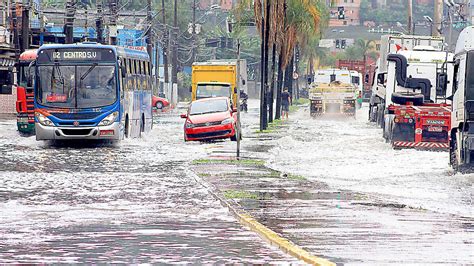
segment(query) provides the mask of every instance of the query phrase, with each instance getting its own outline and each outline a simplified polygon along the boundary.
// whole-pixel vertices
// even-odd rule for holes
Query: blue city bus
[[[146,52],[122,47],[103,45],[95,43],[80,43],[61,45],[44,45],[38,51],[38,56],[35,63],[35,127],[37,140],[67,140],[74,139],[117,140],[140,137],[142,133],[151,130],[153,121],[152,116],[152,86],[151,65],[149,56]]]

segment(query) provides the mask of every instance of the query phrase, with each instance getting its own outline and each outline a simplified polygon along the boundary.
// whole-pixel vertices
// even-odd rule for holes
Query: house
[[[326,3],[330,10],[330,14],[329,27],[344,26],[349,26],[360,25],[360,10],[361,0],[334,0]]]

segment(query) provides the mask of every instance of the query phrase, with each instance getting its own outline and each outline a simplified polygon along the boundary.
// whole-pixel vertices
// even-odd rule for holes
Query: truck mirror
[[[437,96],[445,96],[446,94],[448,82],[448,78],[447,73],[438,73],[437,76],[437,86],[436,90]]]
[[[234,87],[234,93],[237,94],[237,87]]]

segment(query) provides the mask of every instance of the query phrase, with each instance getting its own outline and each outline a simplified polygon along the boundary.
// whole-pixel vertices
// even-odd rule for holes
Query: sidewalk
[[[299,222],[297,216],[289,220],[286,216],[292,208],[299,207],[301,200],[309,200],[314,198],[311,192],[319,187],[324,187],[324,184],[316,184],[307,180],[303,177],[279,172],[265,166],[265,152],[273,147],[267,143],[281,137],[281,131],[285,129],[291,121],[291,116],[289,121],[276,121],[263,133],[258,133],[258,124],[253,124],[244,130],[244,139],[242,143],[242,160],[236,160],[232,143],[216,143],[208,150],[209,158],[194,161],[192,169],[203,183],[236,217],[242,223],[258,233],[261,237],[275,245],[287,253],[299,259],[303,262],[319,265],[335,265],[326,259],[333,259],[320,254],[310,254],[293,243],[294,239],[286,239],[283,229],[297,227]],[[296,111],[297,107],[291,110]]]

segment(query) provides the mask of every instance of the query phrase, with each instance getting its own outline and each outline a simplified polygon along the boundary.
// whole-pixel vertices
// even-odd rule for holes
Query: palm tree
[[[362,39],[357,39],[354,45],[356,47],[360,50],[360,51],[363,56],[364,65],[366,65],[367,61],[367,57],[372,50],[373,52],[375,42],[372,40],[366,41]]]
[[[270,18],[269,36],[267,45],[272,48],[275,43],[276,52],[271,54],[278,54],[278,60],[277,93],[276,100],[275,119],[280,119],[281,101],[281,93],[283,85],[283,74],[293,57],[295,47],[297,43],[302,47],[305,47],[312,36],[317,35],[320,31],[321,26],[325,25],[329,15],[323,2],[319,0],[255,0],[254,3],[255,20],[257,27],[261,33],[262,25],[262,4],[270,3],[270,16],[265,12],[265,19]],[[251,5],[252,0],[242,0],[238,8],[245,8]]]

